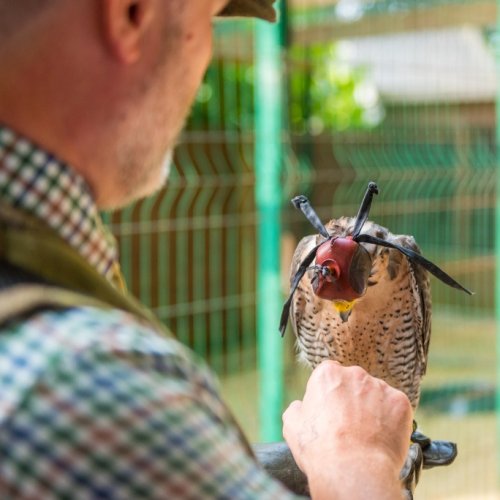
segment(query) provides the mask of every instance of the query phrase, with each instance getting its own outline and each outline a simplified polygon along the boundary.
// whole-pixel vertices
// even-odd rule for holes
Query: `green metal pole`
[[[280,240],[281,234],[280,212],[282,196],[280,177],[283,160],[283,147],[281,138],[283,126],[283,75],[281,26],[256,20],[255,29],[255,153],[256,175],[256,202],[258,222],[257,235],[258,243],[257,292],[257,323],[259,386],[260,439],[265,442],[281,439],[281,414],[283,398],[283,363],[282,340],[278,332],[279,319],[282,302],[280,286]]]
[[[497,81],[496,110],[496,200],[495,223],[495,306],[496,328],[496,360],[497,372],[496,395],[497,461],[497,480],[500,485],[500,470],[500,0],[496,0],[497,8],[496,35],[494,39]]]

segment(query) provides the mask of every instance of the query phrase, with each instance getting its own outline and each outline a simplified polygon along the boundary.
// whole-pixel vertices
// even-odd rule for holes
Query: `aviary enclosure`
[[[496,318],[499,310],[497,261],[499,256],[497,118],[499,42],[496,1],[424,0],[291,0],[280,3],[280,23],[274,26],[256,21],[215,21],[215,57],[200,90],[186,131],[181,138],[168,186],[155,196],[107,217],[120,243],[122,264],[132,291],[151,307],[179,338],[203,356],[220,375],[224,394],[253,441],[279,439],[279,416],[284,404],[301,395],[308,373],[295,362],[291,331],[281,340],[278,331],[280,308],[287,292],[288,267],[295,243],[311,229],[288,201],[299,192],[309,197],[323,219],[355,214],[367,181],[375,179],[381,190],[370,217],[396,233],[413,234],[428,257],[476,292],[472,298],[449,289],[433,278],[433,323],[429,365],[417,417],[427,435],[458,442],[459,456],[452,467],[424,472],[416,498],[434,499],[499,498],[498,475]]]

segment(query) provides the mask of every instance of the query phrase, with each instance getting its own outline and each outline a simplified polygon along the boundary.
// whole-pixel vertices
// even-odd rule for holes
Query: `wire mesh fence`
[[[495,393],[496,362],[494,304],[496,176],[496,97],[498,84],[495,67],[496,2],[453,0],[316,1],[297,0],[287,3],[285,36],[286,88],[282,195],[283,234],[281,238],[284,292],[290,258],[297,241],[311,229],[286,201],[294,194],[308,194],[323,221],[343,215],[355,216],[360,198],[369,180],[377,181],[381,191],[372,208],[371,219],[397,233],[414,235],[424,254],[476,293],[471,298],[433,281],[433,327],[429,364],[417,420],[430,437],[457,441],[460,456],[451,468],[425,472],[416,498],[498,498]],[[221,375],[224,392],[252,438],[257,436],[256,277],[257,273],[254,153],[254,107],[253,22],[224,22],[216,23],[215,59],[200,90],[190,121],[177,149],[174,167],[167,187],[152,198],[110,216],[109,221],[119,241],[123,266],[130,288],[187,344],[200,354]],[[301,395],[307,373],[294,362],[292,335],[286,335],[286,401]],[[277,335],[277,325],[269,325],[269,335]]]

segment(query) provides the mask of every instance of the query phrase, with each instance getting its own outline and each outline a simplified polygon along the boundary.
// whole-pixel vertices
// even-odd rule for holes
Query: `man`
[[[220,12],[272,17],[271,1],[261,0],[0,0],[0,268],[10,279],[0,296],[0,498],[287,498],[293,496],[258,466],[218,393],[212,374],[200,361],[173,339],[165,338],[152,317],[122,291],[115,247],[99,219],[98,209],[120,207],[163,186],[173,147],[211,56],[211,19]],[[313,498],[398,498],[401,494],[398,476],[406,454],[411,428],[411,410],[407,397],[357,368],[345,368],[328,361],[312,372],[303,400],[292,403],[283,416],[285,438],[302,470],[306,473]]]

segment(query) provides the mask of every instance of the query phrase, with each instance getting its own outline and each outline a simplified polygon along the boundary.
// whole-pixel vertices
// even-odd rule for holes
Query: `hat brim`
[[[226,7],[217,15],[222,16],[230,16],[253,17],[262,19],[267,21],[274,22],[276,21],[276,12],[273,6],[274,0],[230,0]]]

